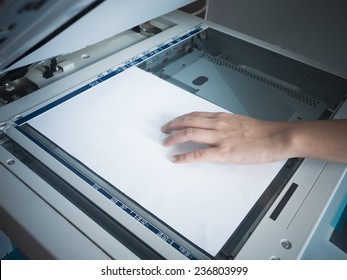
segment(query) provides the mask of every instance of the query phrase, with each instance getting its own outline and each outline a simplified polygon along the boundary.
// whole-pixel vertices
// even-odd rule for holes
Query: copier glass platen
[[[177,5],[169,11],[159,8],[156,15],[123,27],[103,40],[52,56],[52,49],[33,52],[34,57],[44,56],[35,62],[23,57],[23,52],[11,61],[3,60],[0,79],[0,174],[1,178],[0,227],[29,258],[38,259],[306,259],[347,259],[346,212],[347,195],[346,165],[337,163],[297,158],[268,165],[244,166],[205,164],[174,166],[168,159],[168,152],[159,142],[164,138],[159,127],[174,116],[196,110],[222,111],[276,121],[293,121],[347,118],[347,77],[305,57],[177,10]],[[75,23],[108,5],[113,1],[97,1]],[[70,33],[72,25],[66,26],[53,40]],[[192,142],[177,149],[197,148]],[[181,1],[180,6],[192,1]],[[31,63],[20,66],[21,61]]]

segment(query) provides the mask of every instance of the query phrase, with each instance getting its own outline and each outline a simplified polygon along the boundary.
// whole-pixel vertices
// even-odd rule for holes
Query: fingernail
[[[167,138],[165,138],[162,140],[162,144],[165,145],[167,141]]]
[[[171,156],[170,160],[172,161],[170,162],[176,162],[177,160],[177,156]]]

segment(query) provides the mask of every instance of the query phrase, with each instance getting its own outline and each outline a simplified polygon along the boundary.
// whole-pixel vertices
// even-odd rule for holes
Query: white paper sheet
[[[170,155],[192,148],[194,144],[185,144],[170,148],[163,147],[161,142],[167,136],[159,130],[163,124],[175,117],[193,111],[203,111],[218,112],[225,110],[164,81],[155,76],[137,68],[133,67],[48,111],[29,121],[31,125],[69,153],[187,238],[212,255],[216,255],[221,248],[281,168],[284,162],[253,166],[248,166],[221,164],[191,164],[177,165],[169,161]]]

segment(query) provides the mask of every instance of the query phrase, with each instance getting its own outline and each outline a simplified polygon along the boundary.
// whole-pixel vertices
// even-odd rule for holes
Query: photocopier
[[[188,260],[301,259],[347,259],[347,187],[346,164],[311,159],[295,158],[269,164],[245,166],[209,163],[174,165],[167,157],[168,150],[162,146],[160,126],[174,117],[195,110],[225,111],[271,121],[296,121],[347,118],[347,76],[310,58],[186,12],[180,8],[196,1],[190,0],[103,0],[24,0],[12,1],[2,0],[0,7],[0,228],[29,259],[184,259]],[[195,143],[187,143],[182,149],[196,148]]]

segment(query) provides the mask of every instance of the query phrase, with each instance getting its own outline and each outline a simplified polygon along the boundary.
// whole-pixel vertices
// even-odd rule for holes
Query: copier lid
[[[169,12],[195,1],[193,0],[145,0],[107,0],[62,0],[58,1],[52,0],[19,0],[15,1],[7,0],[0,0],[0,73],[6,71],[59,55],[71,52],[95,43]]]

